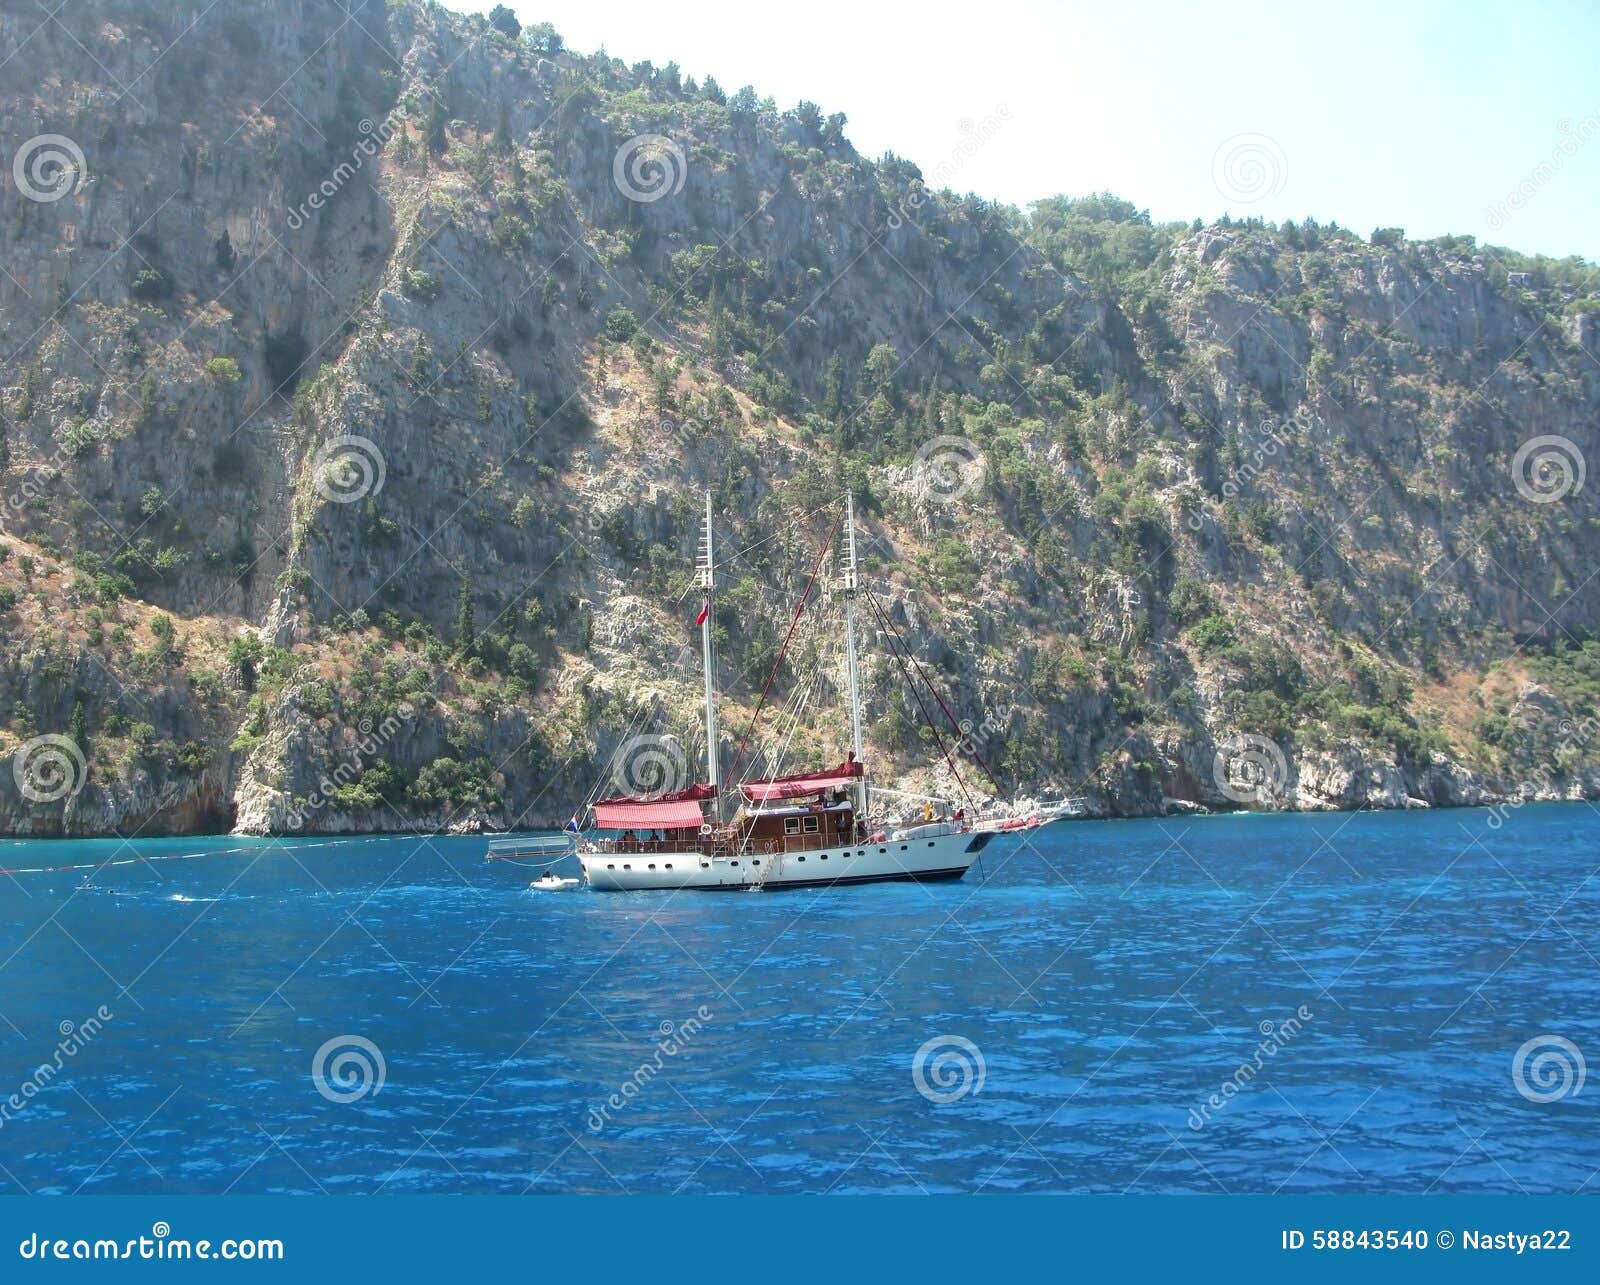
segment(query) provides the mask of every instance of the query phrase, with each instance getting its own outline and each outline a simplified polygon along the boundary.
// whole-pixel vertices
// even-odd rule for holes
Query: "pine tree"
[[[84,707],[81,700],[77,700],[74,704],[69,727],[69,735],[82,754],[87,758],[89,751],[86,729],[86,721]]]
[[[448,150],[449,144],[446,128],[447,114],[442,103],[437,96],[432,96],[424,126],[424,135],[426,148],[429,154],[436,157],[441,156]]]
[[[463,578],[459,597],[456,630],[457,653],[464,657],[469,657],[474,653],[475,637],[475,628],[470,583]]]
[[[844,380],[842,362],[839,355],[836,351],[830,358],[824,375],[822,405],[823,414],[828,418],[837,422],[840,418],[843,409],[844,391]]]

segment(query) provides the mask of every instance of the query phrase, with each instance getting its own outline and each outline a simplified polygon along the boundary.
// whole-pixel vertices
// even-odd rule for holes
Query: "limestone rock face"
[[[0,272],[0,589],[0,831],[42,835],[475,829],[560,824],[594,792],[622,792],[638,753],[680,785],[704,773],[694,555],[701,493],[712,490],[723,557],[714,609],[723,770],[837,762],[847,742],[840,616],[826,558],[804,612],[794,615],[847,485],[859,499],[864,576],[884,614],[862,611],[863,691],[873,772],[906,788],[1018,798],[1081,795],[1095,815],[1247,807],[1411,807],[1595,795],[1600,772],[1580,641],[1600,627],[1598,486],[1579,484],[1600,423],[1596,311],[1535,271],[1530,289],[1460,242],[1369,244],[1330,228],[1156,227],[1133,210],[1022,214],[928,189],[905,161],[859,157],[835,118],[683,81],[676,72],[507,41],[481,19],[406,0],[82,0],[42,26],[0,14],[0,136],[34,152],[71,141],[32,192],[0,190],[5,272]],[[53,798],[14,765],[44,737],[71,739],[69,791]],[[908,651],[947,698],[958,725],[928,734],[896,657]]]

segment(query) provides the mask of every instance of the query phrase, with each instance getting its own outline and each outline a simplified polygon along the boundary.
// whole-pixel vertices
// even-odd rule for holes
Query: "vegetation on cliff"
[[[60,191],[5,193],[2,273],[4,529],[0,545],[0,745],[16,762],[39,737],[65,737],[83,758],[69,794],[41,801],[0,772],[0,821],[16,832],[153,831],[222,824],[274,830],[559,822],[636,733],[676,733],[693,763],[698,667],[688,586],[699,490],[710,487],[731,550],[716,616],[726,728],[741,729],[831,517],[822,510],[850,486],[867,516],[869,571],[889,617],[941,679],[1001,791],[1072,790],[1120,812],[1240,801],[1224,748],[1243,735],[1272,743],[1260,805],[1394,805],[1594,791],[1596,493],[1579,483],[1600,407],[1595,268],[1471,243],[1303,223],[1160,224],[1116,196],[1050,197],[1023,211],[928,187],[910,162],[857,155],[842,116],[565,48],[557,32],[415,4],[93,2],[39,32],[0,102],[7,139],[65,136],[84,157]],[[844,743],[831,605],[809,615],[774,690],[817,735],[795,739],[823,757]],[[867,638],[871,754],[898,775],[932,754],[881,637]]]

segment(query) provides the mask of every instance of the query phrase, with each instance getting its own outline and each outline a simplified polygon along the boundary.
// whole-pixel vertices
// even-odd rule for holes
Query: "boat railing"
[[[585,841],[589,850],[600,853],[648,854],[659,853],[695,853],[705,851],[709,845],[707,841],[698,839],[675,840],[605,839],[596,838]]]
[[[576,833],[565,831],[558,834],[508,836],[490,841],[486,855],[488,860],[526,860],[530,859],[545,860],[571,855],[576,851]]]
[[[747,835],[741,843],[741,852],[759,856],[789,853],[801,853],[846,847],[855,844],[865,844],[868,840],[865,835],[836,831],[832,833],[804,833],[796,835],[768,836]]]

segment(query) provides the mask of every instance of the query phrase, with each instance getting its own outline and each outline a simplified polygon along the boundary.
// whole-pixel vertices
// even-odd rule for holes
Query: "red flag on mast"
[[[698,627],[704,624],[708,616],[710,608],[709,598],[707,599],[697,615],[694,623]]]

